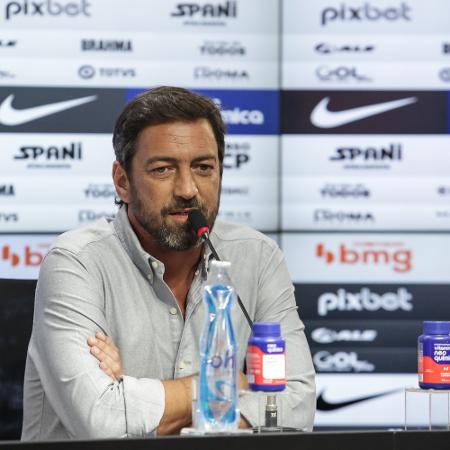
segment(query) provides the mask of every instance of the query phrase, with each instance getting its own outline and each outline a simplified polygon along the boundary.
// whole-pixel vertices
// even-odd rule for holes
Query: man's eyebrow
[[[147,166],[157,162],[163,162],[176,163],[179,161],[177,158],[166,156],[160,156],[156,155],[147,159],[145,165]],[[207,154],[203,155],[201,155],[193,159],[192,162],[195,163],[202,161],[212,160],[216,160],[217,158],[215,155]]]
[[[202,161],[213,160],[215,161],[218,158],[214,155],[209,154],[207,155],[202,155],[198,157],[197,157],[191,162],[198,162]]]

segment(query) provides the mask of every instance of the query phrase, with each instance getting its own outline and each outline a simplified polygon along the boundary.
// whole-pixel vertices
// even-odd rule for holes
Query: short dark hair
[[[136,142],[140,132],[148,126],[179,121],[195,121],[199,119],[206,119],[211,125],[218,148],[218,156],[221,175],[223,171],[224,143],[225,126],[218,106],[209,98],[183,88],[166,86],[162,86],[139,94],[130,101],[119,116],[114,127],[113,143],[116,159],[122,165],[129,178],[131,174],[131,164],[136,148]]]

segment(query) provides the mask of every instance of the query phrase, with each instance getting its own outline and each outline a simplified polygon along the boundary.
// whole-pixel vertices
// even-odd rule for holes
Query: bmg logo
[[[326,249],[324,243],[319,243],[316,247],[316,257],[324,259],[327,264],[331,264],[336,263],[342,265],[370,265],[374,266],[385,265],[391,265],[394,272],[401,273],[408,273],[412,268],[412,254],[411,250],[391,248],[390,244],[377,246],[383,248],[373,248],[377,245],[373,243],[363,243],[363,249],[356,245],[351,248],[344,244],[340,244],[337,251],[333,251]]]
[[[11,251],[11,247],[8,245],[4,245],[1,250],[1,260],[7,263],[13,267],[16,267],[20,265],[27,267],[38,267],[40,266],[45,255],[44,253],[35,250],[33,251],[29,245],[25,246],[22,254],[18,254],[20,253]]]

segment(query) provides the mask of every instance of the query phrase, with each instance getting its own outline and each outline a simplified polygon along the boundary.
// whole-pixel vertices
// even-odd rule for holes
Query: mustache
[[[161,215],[166,216],[170,214],[175,211],[182,209],[191,208],[198,209],[204,213],[207,213],[207,209],[204,204],[195,199],[184,200],[186,199],[179,199],[170,203],[170,204],[166,206],[161,209]]]

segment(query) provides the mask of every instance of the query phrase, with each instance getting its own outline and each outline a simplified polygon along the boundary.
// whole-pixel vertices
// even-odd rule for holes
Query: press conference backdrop
[[[116,115],[135,94],[158,85],[180,85],[212,97],[220,105],[227,129],[220,217],[252,226],[277,239],[285,253],[295,286],[299,313],[305,322],[318,376],[317,427],[366,427],[401,426],[403,418],[402,387],[416,385],[416,339],[423,319],[448,319],[450,310],[450,150],[449,146],[450,4],[447,0],[343,0],[222,0],[183,2],[172,0],[51,0],[40,2],[0,0],[0,276],[2,323],[15,325],[2,332],[0,344],[5,350],[0,369],[1,436],[13,436],[20,427],[22,360],[12,359],[12,347],[24,353],[29,336],[34,283],[40,264],[55,234],[116,213],[114,188],[110,176],[112,160],[111,132]]]

